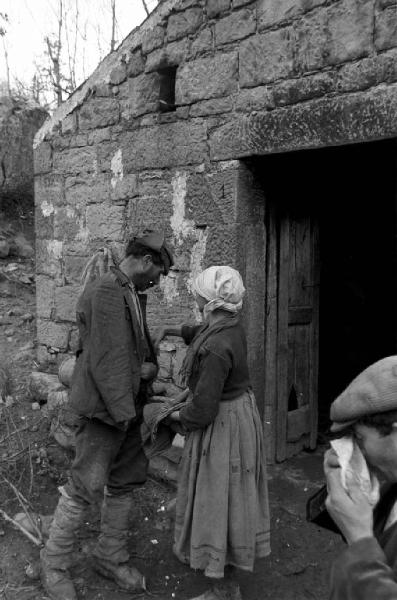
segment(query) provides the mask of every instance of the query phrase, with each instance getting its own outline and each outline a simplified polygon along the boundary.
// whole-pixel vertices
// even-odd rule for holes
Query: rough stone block
[[[105,82],[101,82],[96,84],[92,87],[92,92],[93,96],[98,97],[113,97],[113,90],[110,84],[110,83]]]
[[[34,186],[35,205],[45,210],[45,206],[50,212],[52,207],[58,206],[64,202],[64,179],[60,176],[49,174],[51,175],[41,175],[35,177]],[[43,237],[39,235],[38,237]]]
[[[201,227],[207,226],[207,232],[209,227],[215,224],[228,224],[233,223],[236,219],[236,175],[237,171],[233,169],[226,169],[219,173],[203,174],[191,174],[187,181],[187,188],[186,207],[190,219]]]
[[[138,49],[131,53],[132,54],[128,57],[128,61],[126,65],[127,71],[127,75],[130,77],[134,77],[142,73],[145,67],[145,58],[142,54],[141,49]]]
[[[53,161],[53,165],[55,173],[64,174],[68,174],[91,173],[95,171],[97,167],[96,154],[96,149],[93,147],[86,147],[80,148],[71,149],[60,152],[54,153]]]
[[[363,57],[367,55],[372,50],[373,29],[374,5],[372,0],[344,0],[343,2],[330,6],[328,10],[328,20],[329,42],[327,46],[328,55],[327,64],[337,64]]]
[[[116,124],[119,120],[119,115],[120,111],[118,101],[112,98],[101,98],[95,97],[84,102],[79,111],[79,124],[80,130],[85,130],[105,127]]]
[[[62,120],[61,126],[62,134],[75,133],[77,129],[77,116],[75,112],[73,112],[69,114]]]
[[[127,72],[126,65],[123,63],[116,67],[111,71],[109,76],[109,80],[112,85],[120,85],[127,77]]]
[[[216,114],[221,114],[232,111],[232,102],[230,96],[225,98],[218,98],[199,102],[191,106],[190,111],[190,117],[204,116]]]
[[[55,319],[58,321],[75,321],[76,315],[76,303],[81,290],[79,286],[67,285],[69,286],[57,287],[55,289]]]
[[[36,275],[36,307],[37,317],[48,319],[52,318],[53,311],[55,304],[55,282],[53,278],[42,275]]]
[[[254,87],[264,83],[268,83],[281,78],[285,78],[291,75],[293,70],[293,60],[292,47],[289,28],[284,30],[273,31],[263,34],[254,36],[242,42],[240,46],[239,67],[239,73],[240,87]]]
[[[231,4],[230,0],[207,0],[206,6],[207,14],[209,18],[213,18],[224,12],[229,11]]]
[[[189,104],[201,100],[230,95],[237,87],[237,57],[235,53],[230,53],[220,54],[214,57],[198,59],[190,62],[182,66],[177,72],[176,87],[176,104]]]
[[[212,51],[214,43],[214,38],[213,34],[212,29],[208,28],[204,28],[198,35],[192,43],[190,50],[190,54],[192,58]]]
[[[129,175],[123,175],[123,178],[118,180],[112,185],[111,194],[111,200],[125,200],[133,197],[138,194],[138,180],[136,174],[131,174]]]
[[[298,79],[290,80],[280,83],[273,88],[274,101],[276,105],[281,106],[293,104],[311,99],[316,97],[320,97],[334,90],[335,86],[335,78],[333,73],[324,72],[311,76],[302,77]]]
[[[306,72],[323,68],[328,55],[327,44],[327,37],[328,33],[327,26],[327,15],[325,10],[320,10],[309,15],[295,23],[293,28],[294,52],[294,63],[295,69],[299,72]]]
[[[375,36],[375,45],[378,50],[384,50],[395,47],[397,46],[397,5],[395,5],[385,10],[384,10],[376,15]]]
[[[129,99],[123,104],[122,111],[122,120],[128,120],[149,112],[157,111],[160,94],[160,75],[156,72],[152,73],[145,73],[129,80]]]
[[[240,90],[236,98],[235,105],[235,110],[243,112],[249,112],[261,110],[268,110],[275,107],[272,89],[267,86],[259,86],[259,87],[248,89],[244,89]]]
[[[70,330],[69,344],[68,349],[70,352],[75,353],[81,347],[80,336],[78,328],[76,326],[72,326]]]
[[[201,122],[184,122],[165,124],[135,131],[125,136],[122,142],[124,173],[132,173],[144,169],[153,169],[178,166],[189,164],[203,163],[207,155],[207,138],[205,125]]]
[[[167,28],[167,38],[169,42],[186,36],[196,31],[201,24],[203,15],[202,8],[194,7],[195,8],[190,8],[182,12],[171,14],[168,19]]]
[[[253,0],[233,0],[232,6],[234,10],[242,6],[244,6],[248,4],[254,4]]]
[[[141,177],[139,189],[139,197],[135,201],[130,203],[130,215],[129,222],[138,229],[143,228],[149,221],[154,221],[166,223],[170,221],[173,209],[171,200],[172,196],[172,189],[170,181],[163,174],[155,175],[155,174]]]
[[[37,174],[47,173],[51,171],[52,165],[52,149],[50,143],[46,142],[41,142],[34,150],[34,173]]]
[[[101,143],[105,141],[111,141],[112,131],[111,127],[104,127],[106,128],[97,129],[88,133],[86,143],[82,145],[95,145]]]
[[[69,329],[68,325],[56,323],[42,319],[37,319],[37,333],[38,343],[49,347],[63,351],[67,350],[69,335]]]
[[[52,276],[56,278],[60,277],[62,273],[62,257],[63,245],[61,241],[44,239],[38,239],[36,242],[36,273]]]
[[[304,12],[326,3],[326,0],[261,0],[258,6],[258,25],[260,29],[271,27],[285,21],[288,21],[293,19]]]
[[[90,238],[95,239],[120,241],[123,239],[124,225],[124,216],[125,210],[124,206],[103,204],[88,205],[86,213],[86,223]]]
[[[164,41],[165,32],[163,27],[161,25],[157,25],[154,27],[146,31],[144,37],[142,44],[142,53],[147,54],[151,52],[162,45]]]
[[[45,200],[44,200],[36,205],[35,212],[35,229],[36,235],[40,238],[44,238],[51,239],[54,235],[54,215],[56,208]]]
[[[367,89],[378,85],[383,82],[395,82],[397,79],[397,51],[393,50],[370,58],[365,58],[360,61],[344,65],[338,72],[337,85],[337,90],[341,93]]]
[[[110,198],[110,194],[111,186],[109,177],[104,175],[94,178],[96,179],[89,178],[83,179],[71,186],[66,188],[65,193],[65,199],[66,209],[76,209],[87,204],[100,203]]]
[[[189,53],[190,39],[184,39],[182,40],[167,44],[164,48],[156,50],[149,54],[146,61],[145,72],[155,71],[171,66],[177,66],[185,61]]]
[[[80,283],[81,277],[86,264],[88,260],[88,256],[65,256],[64,263],[65,277],[67,283]]]
[[[96,148],[97,152],[96,173],[100,172],[102,176],[106,176],[110,174],[114,175],[113,170],[113,166],[115,158],[120,151],[120,144],[116,141],[114,142],[106,142],[99,144]]]
[[[370,91],[322,98],[292,106],[265,112],[255,113],[248,116],[242,115],[232,121],[226,122],[211,132],[209,142],[211,160],[227,160],[232,158],[306,149],[316,147],[334,146],[365,141],[372,141],[394,136],[397,126],[397,113],[396,102],[397,84],[385,86],[380,86]]]
[[[206,246],[205,261],[204,268],[212,264],[227,264],[235,267],[240,248],[240,234],[235,225],[227,226],[223,224],[210,226]]]
[[[249,9],[241,9],[217,21],[215,25],[215,44],[218,46],[233,42],[247,37],[255,32],[256,26],[256,20],[254,11]]]

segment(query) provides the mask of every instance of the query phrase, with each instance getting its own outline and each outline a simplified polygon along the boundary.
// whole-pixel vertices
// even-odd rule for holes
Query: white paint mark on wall
[[[187,172],[176,172],[171,182],[173,190],[172,199],[173,213],[170,219],[171,227],[174,235],[175,241],[178,245],[181,245],[184,239],[190,234],[195,232],[194,222],[190,219],[186,219],[185,215],[186,211],[185,203],[187,190]]]
[[[168,304],[172,304],[174,300],[178,298],[179,294],[178,293],[178,286],[177,275],[174,271],[170,271],[167,277],[161,278],[160,284],[160,288],[163,294],[164,298]]]
[[[111,184],[114,189],[117,183],[123,179],[123,171],[122,154],[122,150],[118,149],[114,155],[111,160],[111,169],[112,173]]]
[[[40,206],[43,216],[46,217],[50,216],[53,212],[54,214],[54,207],[51,203],[44,200],[41,204]]]
[[[58,259],[62,258],[63,243],[61,241],[57,240],[49,240],[47,244],[47,248],[48,252],[53,258],[58,260]]]
[[[207,229],[200,229],[196,230],[197,240],[193,246],[190,261],[190,271],[186,283],[188,289],[192,294],[194,278],[203,270],[203,262],[205,254],[208,235]],[[202,316],[195,303],[193,311],[197,324],[202,321]]]

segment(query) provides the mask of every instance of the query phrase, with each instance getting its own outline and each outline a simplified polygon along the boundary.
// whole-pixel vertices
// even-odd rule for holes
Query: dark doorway
[[[397,159],[396,153],[397,147],[394,141],[377,142],[330,149],[324,155],[328,164],[328,177],[323,180],[326,193],[319,212],[320,218],[321,281],[320,292],[319,430],[324,431],[328,426],[329,404],[359,372],[378,359],[397,352],[397,325],[396,321],[397,303],[396,287],[397,273],[396,265],[397,247],[396,231],[397,217],[396,205]]]
[[[397,145],[393,139],[374,143],[358,144],[262,157],[254,161],[255,171],[263,189],[266,204],[281,214],[286,211],[298,219],[308,214],[314,215],[318,224],[320,271],[319,281],[312,281],[311,286],[319,285],[319,336],[317,340],[319,364],[318,399],[319,432],[327,432],[329,425],[328,415],[330,403],[360,371],[373,362],[397,351]]]

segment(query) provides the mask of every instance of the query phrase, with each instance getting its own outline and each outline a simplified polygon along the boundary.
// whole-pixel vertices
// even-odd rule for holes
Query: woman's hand
[[[326,452],[324,458],[324,471],[327,479],[328,495],[326,502],[326,506],[330,515],[339,528],[346,539],[349,545],[361,539],[373,536],[373,509],[367,497],[360,488],[358,478],[354,476],[347,478],[349,493],[343,488],[341,480],[341,470],[336,453],[331,449]]]

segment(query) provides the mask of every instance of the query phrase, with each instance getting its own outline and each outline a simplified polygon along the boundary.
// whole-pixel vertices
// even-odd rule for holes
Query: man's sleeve
[[[334,563],[331,574],[331,589],[330,600],[397,600],[397,582],[392,568],[388,565],[386,557],[375,537],[360,540],[345,549]]]
[[[133,394],[133,378],[130,352],[136,350],[131,347],[129,325],[126,319],[123,295],[117,284],[109,280],[104,280],[98,287],[92,300],[92,313],[90,359],[90,368],[92,376],[109,413],[116,422],[121,422],[129,420],[135,416],[135,408]]]

